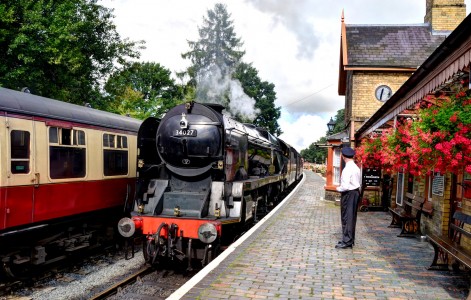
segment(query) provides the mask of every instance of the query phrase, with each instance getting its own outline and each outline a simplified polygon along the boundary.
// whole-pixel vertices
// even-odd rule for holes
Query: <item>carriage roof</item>
[[[84,106],[77,105],[31,94],[8,89],[4,88],[0,88],[0,111],[4,111],[10,113],[35,116],[85,124],[108,128],[137,132],[142,121],[136,119],[98,110]]]

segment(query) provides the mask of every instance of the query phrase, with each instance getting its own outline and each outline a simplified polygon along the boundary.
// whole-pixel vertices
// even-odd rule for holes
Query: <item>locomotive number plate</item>
[[[178,130],[174,130],[174,136],[187,136],[196,137],[197,135],[197,130],[191,129],[176,129]]]

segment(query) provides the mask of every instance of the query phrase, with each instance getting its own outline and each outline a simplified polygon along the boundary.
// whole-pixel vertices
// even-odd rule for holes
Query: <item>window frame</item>
[[[333,149],[333,184],[336,185],[340,185],[341,171],[341,148],[339,147],[337,147]]]
[[[67,128],[59,126],[52,126],[48,126],[47,132],[48,140],[48,175],[51,180],[74,180],[86,178],[88,174],[87,159],[87,132],[81,128]],[[52,158],[58,155],[62,155],[65,153],[71,158],[65,160],[55,161]],[[65,139],[64,130],[69,131],[68,136],[68,143],[64,144]],[[60,165],[62,165],[62,174],[58,172],[54,172],[53,170],[58,170]],[[53,128],[56,135],[53,141],[51,141]],[[79,135],[83,138],[79,142]],[[57,164],[57,166],[53,166],[53,164]],[[68,173],[67,177],[64,173]]]
[[[32,134],[30,131],[26,130],[16,129],[12,129],[9,134],[9,155],[10,165],[9,172],[13,175],[26,175],[31,173],[32,169],[31,160],[32,162],[32,151],[31,147],[32,141]],[[27,152],[26,157],[13,157],[14,152],[13,145],[14,138],[12,136],[14,132],[27,133],[27,144],[26,148]],[[27,172],[14,172],[13,169],[14,162],[27,162]]]
[[[129,164],[130,164],[128,137],[122,134],[107,132],[102,133],[102,156],[103,160],[102,167],[102,175],[105,177],[125,177],[129,176],[130,172]],[[121,161],[124,156],[126,159],[125,164],[121,164],[117,163],[120,159]],[[114,167],[110,169],[110,165]]]

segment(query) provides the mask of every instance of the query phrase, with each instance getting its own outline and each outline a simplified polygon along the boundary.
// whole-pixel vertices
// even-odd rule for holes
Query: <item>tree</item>
[[[183,91],[181,87],[177,86],[171,76],[171,72],[157,63],[145,63],[135,62],[129,66],[112,74],[105,85],[105,90],[109,95],[112,100],[109,101],[110,105],[108,110],[123,114],[128,114],[136,118],[144,119],[150,116],[161,117],[170,108],[183,102]]]
[[[195,87],[197,101],[222,104],[228,113],[241,122],[250,122],[267,129],[273,134],[278,135],[282,134],[277,121],[280,116],[280,108],[275,106],[276,95],[273,84],[261,80],[258,76],[258,71],[250,65],[242,62],[242,58],[246,51],[239,50],[243,44],[234,31],[233,23],[230,19],[230,15],[223,4],[216,4],[213,10],[208,10],[208,16],[203,18],[203,25],[199,30],[200,39],[196,41],[188,41],[191,50],[181,55],[186,59],[190,59],[192,64],[187,70],[186,74],[190,76],[189,85]],[[183,77],[183,72],[178,75]]]
[[[327,157],[327,148],[323,147],[319,147],[318,145],[325,145],[327,141],[326,137],[321,137],[319,140],[311,144],[307,149],[303,149],[300,153],[304,160],[313,163],[323,163]]]
[[[227,11],[225,5],[219,3],[214,6],[214,10],[207,10],[207,17],[203,17],[203,26],[198,28],[199,32],[199,41],[187,41],[191,50],[181,55],[185,59],[190,59],[192,65],[188,68],[186,73],[190,78],[188,85],[195,87],[196,97],[197,101],[222,104],[230,114],[231,113],[230,102],[230,91],[232,87],[238,88],[232,84],[232,75],[245,52],[238,50],[243,44],[234,31],[233,21],[230,19],[230,15]]]
[[[336,116],[334,117],[334,121],[336,122],[333,130],[330,134],[327,132],[328,135],[338,133],[344,131],[346,126],[345,125],[344,109],[340,109],[339,111],[338,109]]]
[[[324,160],[327,156],[327,148],[321,146],[326,144],[327,140],[327,136],[341,132],[345,130],[344,109],[337,110],[336,117],[333,118],[336,123],[332,132],[331,133],[326,129],[326,136],[322,137],[317,141],[313,143],[306,149],[301,150],[300,154],[306,161],[315,163],[316,162],[320,162]]]
[[[111,10],[97,4],[97,0],[25,0],[19,1],[7,0],[0,2],[0,85],[4,87],[19,90],[24,87],[28,87],[34,94],[40,95],[78,104],[90,103],[95,107],[100,105],[101,95],[99,88],[102,79],[107,77],[116,67],[116,63],[124,64],[127,58],[137,58],[139,54],[136,49],[141,43],[121,39],[113,23]]]
[[[196,84],[196,81],[202,81],[201,77],[208,73],[212,72],[215,67],[222,72],[223,77],[233,72],[245,53],[246,52],[237,50],[244,45],[240,38],[236,37],[232,20],[230,20],[231,15],[228,13],[225,4],[216,3],[213,10],[207,10],[207,18],[203,16],[203,26],[198,28],[199,32],[199,41],[188,41],[191,51],[182,54],[182,58],[191,60],[192,65],[188,70],[188,74],[192,79],[191,83]]]
[[[281,113],[281,107],[275,107],[274,101],[276,100],[276,93],[274,90],[274,84],[263,81],[259,78],[257,70],[250,64],[240,63],[234,76],[235,78],[239,80],[245,93],[256,101],[255,106],[259,113],[257,115],[253,123],[257,126],[265,128],[271,133],[277,136],[281,135],[282,133],[278,123]]]

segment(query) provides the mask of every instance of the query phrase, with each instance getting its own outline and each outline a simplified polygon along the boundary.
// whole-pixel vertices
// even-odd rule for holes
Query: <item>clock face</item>
[[[375,93],[376,99],[383,102],[388,100],[392,95],[392,91],[390,87],[386,85],[381,85],[376,89]]]

